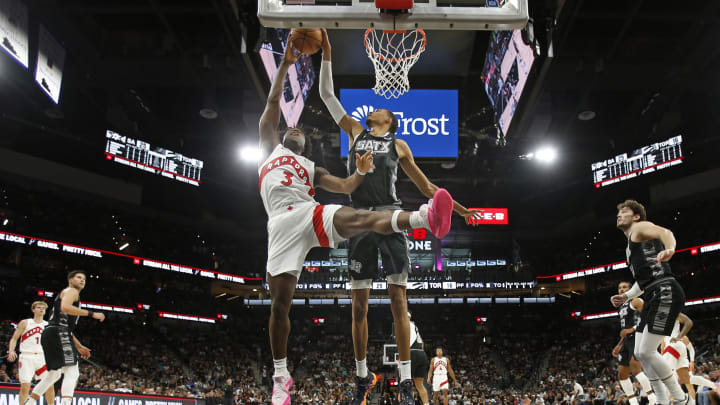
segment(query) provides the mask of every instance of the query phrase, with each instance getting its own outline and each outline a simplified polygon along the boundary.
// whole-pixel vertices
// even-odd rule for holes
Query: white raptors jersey
[[[433,375],[438,376],[442,376],[447,375],[447,368],[448,362],[446,357],[434,357],[433,360]]]
[[[24,332],[21,337],[20,350],[21,353],[42,353],[42,348],[40,343],[40,339],[44,329],[48,324],[47,320],[37,324],[32,318],[26,320],[26,327]]]
[[[261,197],[267,214],[271,217],[281,212],[286,212],[292,204],[307,202],[316,202],[314,199],[315,191],[313,186],[315,165],[311,160],[295,153],[279,144],[259,168],[259,185]]]

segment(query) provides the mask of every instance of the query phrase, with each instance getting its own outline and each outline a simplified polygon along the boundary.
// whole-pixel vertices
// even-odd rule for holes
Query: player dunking
[[[33,314],[33,318],[26,319],[21,321],[11,338],[8,349],[8,360],[12,362],[19,358],[18,367],[19,369],[20,391],[19,398],[21,405],[25,402],[29,394],[32,380],[34,375],[41,379],[45,376],[47,369],[40,340],[43,331],[49,322],[43,320],[48,305],[43,301],[36,301],[31,304],[31,310]],[[55,396],[54,387],[50,386],[45,393],[45,399],[48,404],[53,404]],[[15,351],[18,340],[20,340],[20,353],[19,357]]]
[[[268,247],[267,278],[272,301],[269,323],[269,333],[275,371],[272,399],[272,405],[286,405],[290,403],[290,391],[293,381],[287,369],[287,342],[290,330],[289,310],[295,288],[305,257],[310,249],[317,246],[334,247],[341,241],[365,231],[372,231],[383,234],[401,233],[414,228],[426,228],[440,238],[448,232],[452,213],[452,198],[443,188],[435,193],[432,208],[424,204],[419,211],[409,212],[399,210],[372,212],[334,205],[321,205],[314,200],[315,186],[332,192],[349,194],[357,188],[368,171],[374,168],[370,151],[361,156],[357,155],[357,171],[345,179],[334,176],[302,155],[307,143],[303,131],[297,128],[288,128],[281,141],[278,131],[280,116],[279,100],[285,75],[297,59],[292,49],[292,45],[288,43],[283,60],[273,81],[259,126],[261,152],[267,157],[259,167],[259,184],[261,197],[268,217]]]
[[[22,405],[35,405],[40,396],[62,376],[64,376],[61,388],[61,405],[70,405],[79,375],[78,360],[78,354],[85,359],[90,358],[90,349],[82,345],[72,333],[76,326],[80,316],[87,316],[102,322],[105,318],[104,314],[78,308],[80,291],[85,287],[86,277],[84,271],[76,270],[68,274],[68,286],[59,293],[55,300],[47,326],[43,332],[41,341],[48,371],[41,381],[37,384],[28,398]]]
[[[349,239],[349,252],[352,299],[352,333],[357,372],[355,395],[351,405],[363,405],[368,392],[374,387],[378,379],[375,374],[367,370],[366,359],[368,335],[367,313],[371,282],[378,272],[378,249],[382,258],[396,331],[396,340],[400,362],[400,389],[403,405],[412,404],[412,370],[409,342],[410,326],[406,317],[407,309],[406,287],[410,263],[409,253],[405,234],[399,233],[384,235],[373,232],[366,232]],[[380,109],[368,114],[366,121],[368,129],[348,115],[334,94],[331,63],[331,47],[326,31],[323,29],[323,58],[320,74],[320,95],[334,120],[349,135],[348,173],[352,173],[356,168],[357,163],[354,157],[358,152],[369,151],[373,152],[375,168],[351,195],[352,206],[356,208],[377,211],[397,209],[401,203],[396,194],[397,168],[401,168],[422,194],[429,198],[438,190],[437,186],[430,182],[415,162],[411,151],[406,141],[396,138],[398,119],[394,113],[386,109]],[[467,209],[457,202],[453,202],[453,210],[467,219],[478,212]]]
[[[438,397],[442,392],[443,402],[444,405],[448,405],[448,394],[449,390],[448,373],[456,387],[458,386],[457,380],[450,364],[450,361],[447,357],[443,356],[443,349],[439,347],[436,350],[436,356],[431,359],[427,380],[429,385],[431,382],[431,375],[432,377],[433,399],[433,403],[436,403]]]
[[[633,200],[627,200],[617,205],[617,228],[624,232],[628,240],[626,251],[628,264],[636,282],[629,291],[611,297],[612,304],[617,307],[628,301],[644,293],[645,301],[640,322],[636,331],[635,357],[641,362],[643,369],[649,378],[658,404],[665,405],[669,404],[669,392],[679,405],[684,405],[694,402],[690,396],[684,393],[668,364],[663,359],[658,350],[663,338],[671,334],[674,323],[685,303],[685,292],[676,280],[668,262],[675,253],[676,241],[671,231],[647,221],[646,211],[643,205]]]
[[[618,370],[618,377],[621,387],[628,399],[630,405],[638,405],[638,398],[636,398],[632,383],[629,378],[631,371],[642,387],[643,391],[647,394],[649,405],[655,405],[655,396],[652,392],[652,388],[648,379],[644,373],[640,362],[634,358],[635,338],[636,327],[639,322],[640,318],[639,314],[642,306],[642,301],[639,297],[634,299],[626,301],[619,309],[620,325],[621,329],[620,334],[621,339],[612,352],[613,356],[617,357],[619,361]],[[631,289],[631,283],[626,281],[621,281],[618,286],[618,294],[623,294]]]

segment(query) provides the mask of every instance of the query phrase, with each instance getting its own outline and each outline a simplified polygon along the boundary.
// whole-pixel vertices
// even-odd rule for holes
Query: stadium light
[[[539,161],[545,163],[552,163],[557,157],[557,152],[555,148],[549,147],[543,147],[536,151],[534,158]]]
[[[9,224],[9,219],[5,218],[3,221],[2,225],[5,226],[7,226],[8,222]]]
[[[256,147],[244,146],[239,151],[239,155],[242,160],[247,161],[257,162],[260,158],[260,150]]]
[[[129,246],[129,243],[127,242],[125,243],[119,247],[120,252],[121,251],[125,249]]]

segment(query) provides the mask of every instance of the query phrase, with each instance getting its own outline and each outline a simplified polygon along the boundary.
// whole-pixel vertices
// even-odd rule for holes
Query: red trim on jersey
[[[669,353],[678,360],[680,357],[680,353],[673,347],[669,345],[667,345],[664,350],[662,354]]]
[[[330,247],[329,240],[324,228],[323,217],[323,213],[324,205],[318,205],[314,207],[313,218],[313,224],[316,236],[319,242],[322,247]]]
[[[35,372],[36,375],[39,376],[45,372],[46,370],[47,372],[47,367],[48,366],[44,365],[37,370]]]
[[[309,172],[299,163],[295,157],[286,155],[284,156],[279,156],[263,166],[259,178],[258,186],[261,188],[264,177],[272,170],[281,166],[289,166],[294,169],[298,177],[302,180],[304,180],[304,184],[310,187],[308,193],[311,197],[315,195],[315,191],[313,187],[310,183]]]
[[[42,333],[43,329],[43,327],[42,326],[38,326],[27,331],[21,336],[21,343],[33,335],[37,333]]]
[[[449,382],[447,379],[439,385],[442,387],[444,385],[448,385],[448,381]]]

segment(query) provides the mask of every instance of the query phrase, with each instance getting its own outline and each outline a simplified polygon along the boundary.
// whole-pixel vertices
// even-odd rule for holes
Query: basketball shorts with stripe
[[[311,202],[292,205],[286,212],[271,217],[268,221],[268,249],[267,274],[274,276],[287,273],[299,278],[305,259],[311,248],[318,247],[328,247],[335,248],[343,239],[332,224],[335,213],[343,206],[339,205],[321,205]]]
[[[628,367],[630,364],[630,362],[634,355],[635,341],[635,333],[627,335],[623,341],[619,355],[618,360],[620,365]]]
[[[639,331],[645,331],[646,325],[649,332],[660,335],[667,336],[671,335],[675,322],[685,303],[685,294],[679,283],[673,278],[668,278],[649,288],[644,291],[643,296],[645,300],[640,323],[637,329]]]
[[[432,386],[433,392],[436,392],[444,390],[449,390],[449,385],[448,376],[446,375],[433,375],[432,380]]]
[[[40,353],[21,353],[19,356],[19,369],[18,374],[20,383],[31,383],[34,377],[41,379],[43,378],[47,371],[44,355],[41,351]]]

